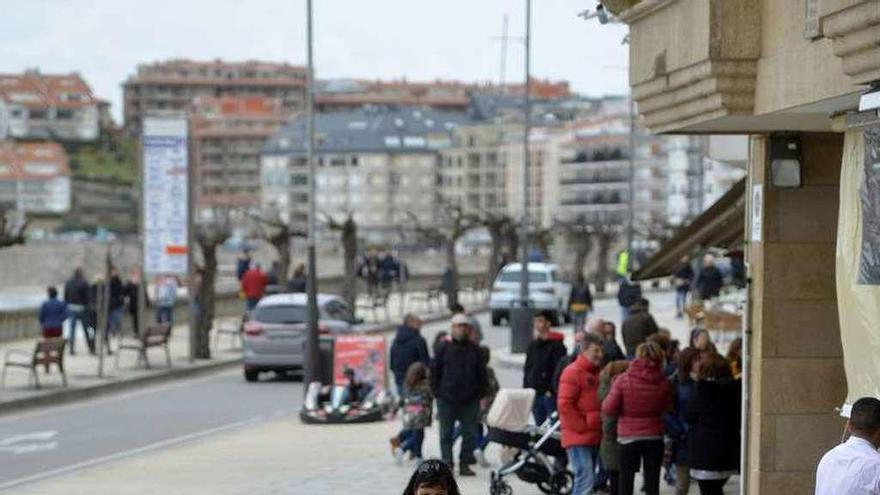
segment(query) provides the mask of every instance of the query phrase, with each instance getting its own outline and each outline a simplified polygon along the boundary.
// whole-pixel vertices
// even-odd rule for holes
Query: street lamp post
[[[522,191],[523,195],[520,240],[522,251],[520,291],[520,298],[516,307],[511,310],[510,322],[511,326],[511,351],[515,353],[525,352],[532,338],[532,312],[529,299],[528,258],[529,247],[528,242],[530,178],[530,145],[529,141],[531,127],[530,123],[531,105],[530,90],[531,86],[530,71],[531,13],[531,0],[526,0],[525,28],[525,73],[524,96],[524,115]]]
[[[316,243],[316,183],[315,144],[314,89],[313,30],[313,11],[312,0],[306,0],[307,16],[307,84],[306,115],[307,139],[306,146],[309,175],[309,187],[307,259],[308,267],[307,297],[308,311],[308,331],[306,357],[305,384],[309,384],[316,381],[320,381],[320,361],[318,331]]]
[[[628,143],[629,191],[629,203],[627,229],[627,264],[626,268],[627,272],[631,271],[633,267],[633,254],[635,210],[635,176],[636,172],[635,161],[636,148],[635,143],[635,134],[636,130],[635,125],[636,118],[634,100],[632,93],[630,93],[628,105],[629,129]]]

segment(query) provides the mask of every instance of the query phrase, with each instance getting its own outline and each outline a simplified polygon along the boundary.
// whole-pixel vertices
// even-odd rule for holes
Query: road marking
[[[57,435],[58,431],[42,431],[15,435],[4,439],[0,441],[0,452],[6,451],[16,455],[44,451],[53,450],[58,447],[58,441],[50,441]]]
[[[62,475],[95,466],[158,450],[167,447],[184,443],[214,434],[243,427],[261,421],[264,416],[257,416],[248,419],[168,439],[136,448],[85,461],[60,468],[8,481],[0,483],[0,491]]]

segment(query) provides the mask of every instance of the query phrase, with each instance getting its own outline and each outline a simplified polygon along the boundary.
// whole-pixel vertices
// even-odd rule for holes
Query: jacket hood
[[[545,339],[541,339],[547,341],[560,341],[560,342],[564,341],[564,334],[554,331],[550,331]]]
[[[631,376],[650,383],[658,383],[662,382],[666,379],[659,364],[650,360],[642,358],[636,358],[630,365],[627,372]]]
[[[419,335],[418,331],[408,327],[404,325],[398,327],[397,331],[394,339],[402,343],[406,343],[417,338]]]

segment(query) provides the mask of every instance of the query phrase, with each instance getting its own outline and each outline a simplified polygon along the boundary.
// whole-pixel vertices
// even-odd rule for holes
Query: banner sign
[[[845,135],[840,185],[840,196],[836,256],[836,282],[841,341],[843,350],[848,393],[846,403],[850,405],[860,397],[880,397],[880,258],[880,171],[880,126],[848,129]]]
[[[187,271],[188,237],[188,146],[187,121],[185,117],[145,117],[143,127],[143,196],[142,200],[143,216],[143,242],[145,270],[145,275],[170,274],[186,275]]]
[[[354,371],[355,379],[361,382],[368,383],[377,391],[386,390],[386,376],[387,372],[386,359],[386,344],[384,336],[378,335],[351,335],[349,336],[336,336],[334,346],[334,384],[339,385],[348,385],[348,380],[345,375],[346,368]]]

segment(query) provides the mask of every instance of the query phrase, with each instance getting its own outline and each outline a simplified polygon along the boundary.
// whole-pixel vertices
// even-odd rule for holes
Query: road
[[[0,490],[11,488],[145,453],[168,449],[178,444],[272,421],[284,416],[289,416],[299,409],[303,393],[303,384],[294,380],[265,379],[256,384],[245,383],[239,370],[228,370],[211,376],[148,388],[135,392],[0,418]],[[494,350],[509,345],[509,329],[505,327],[492,327],[485,312],[479,316],[484,335],[484,343]],[[521,384],[521,371],[495,366],[501,386],[515,387]],[[612,319],[617,317],[617,306],[612,300],[597,303],[598,315]],[[438,331],[448,329],[448,322],[425,325],[422,333],[430,343]],[[666,306],[668,297],[657,302]]]

